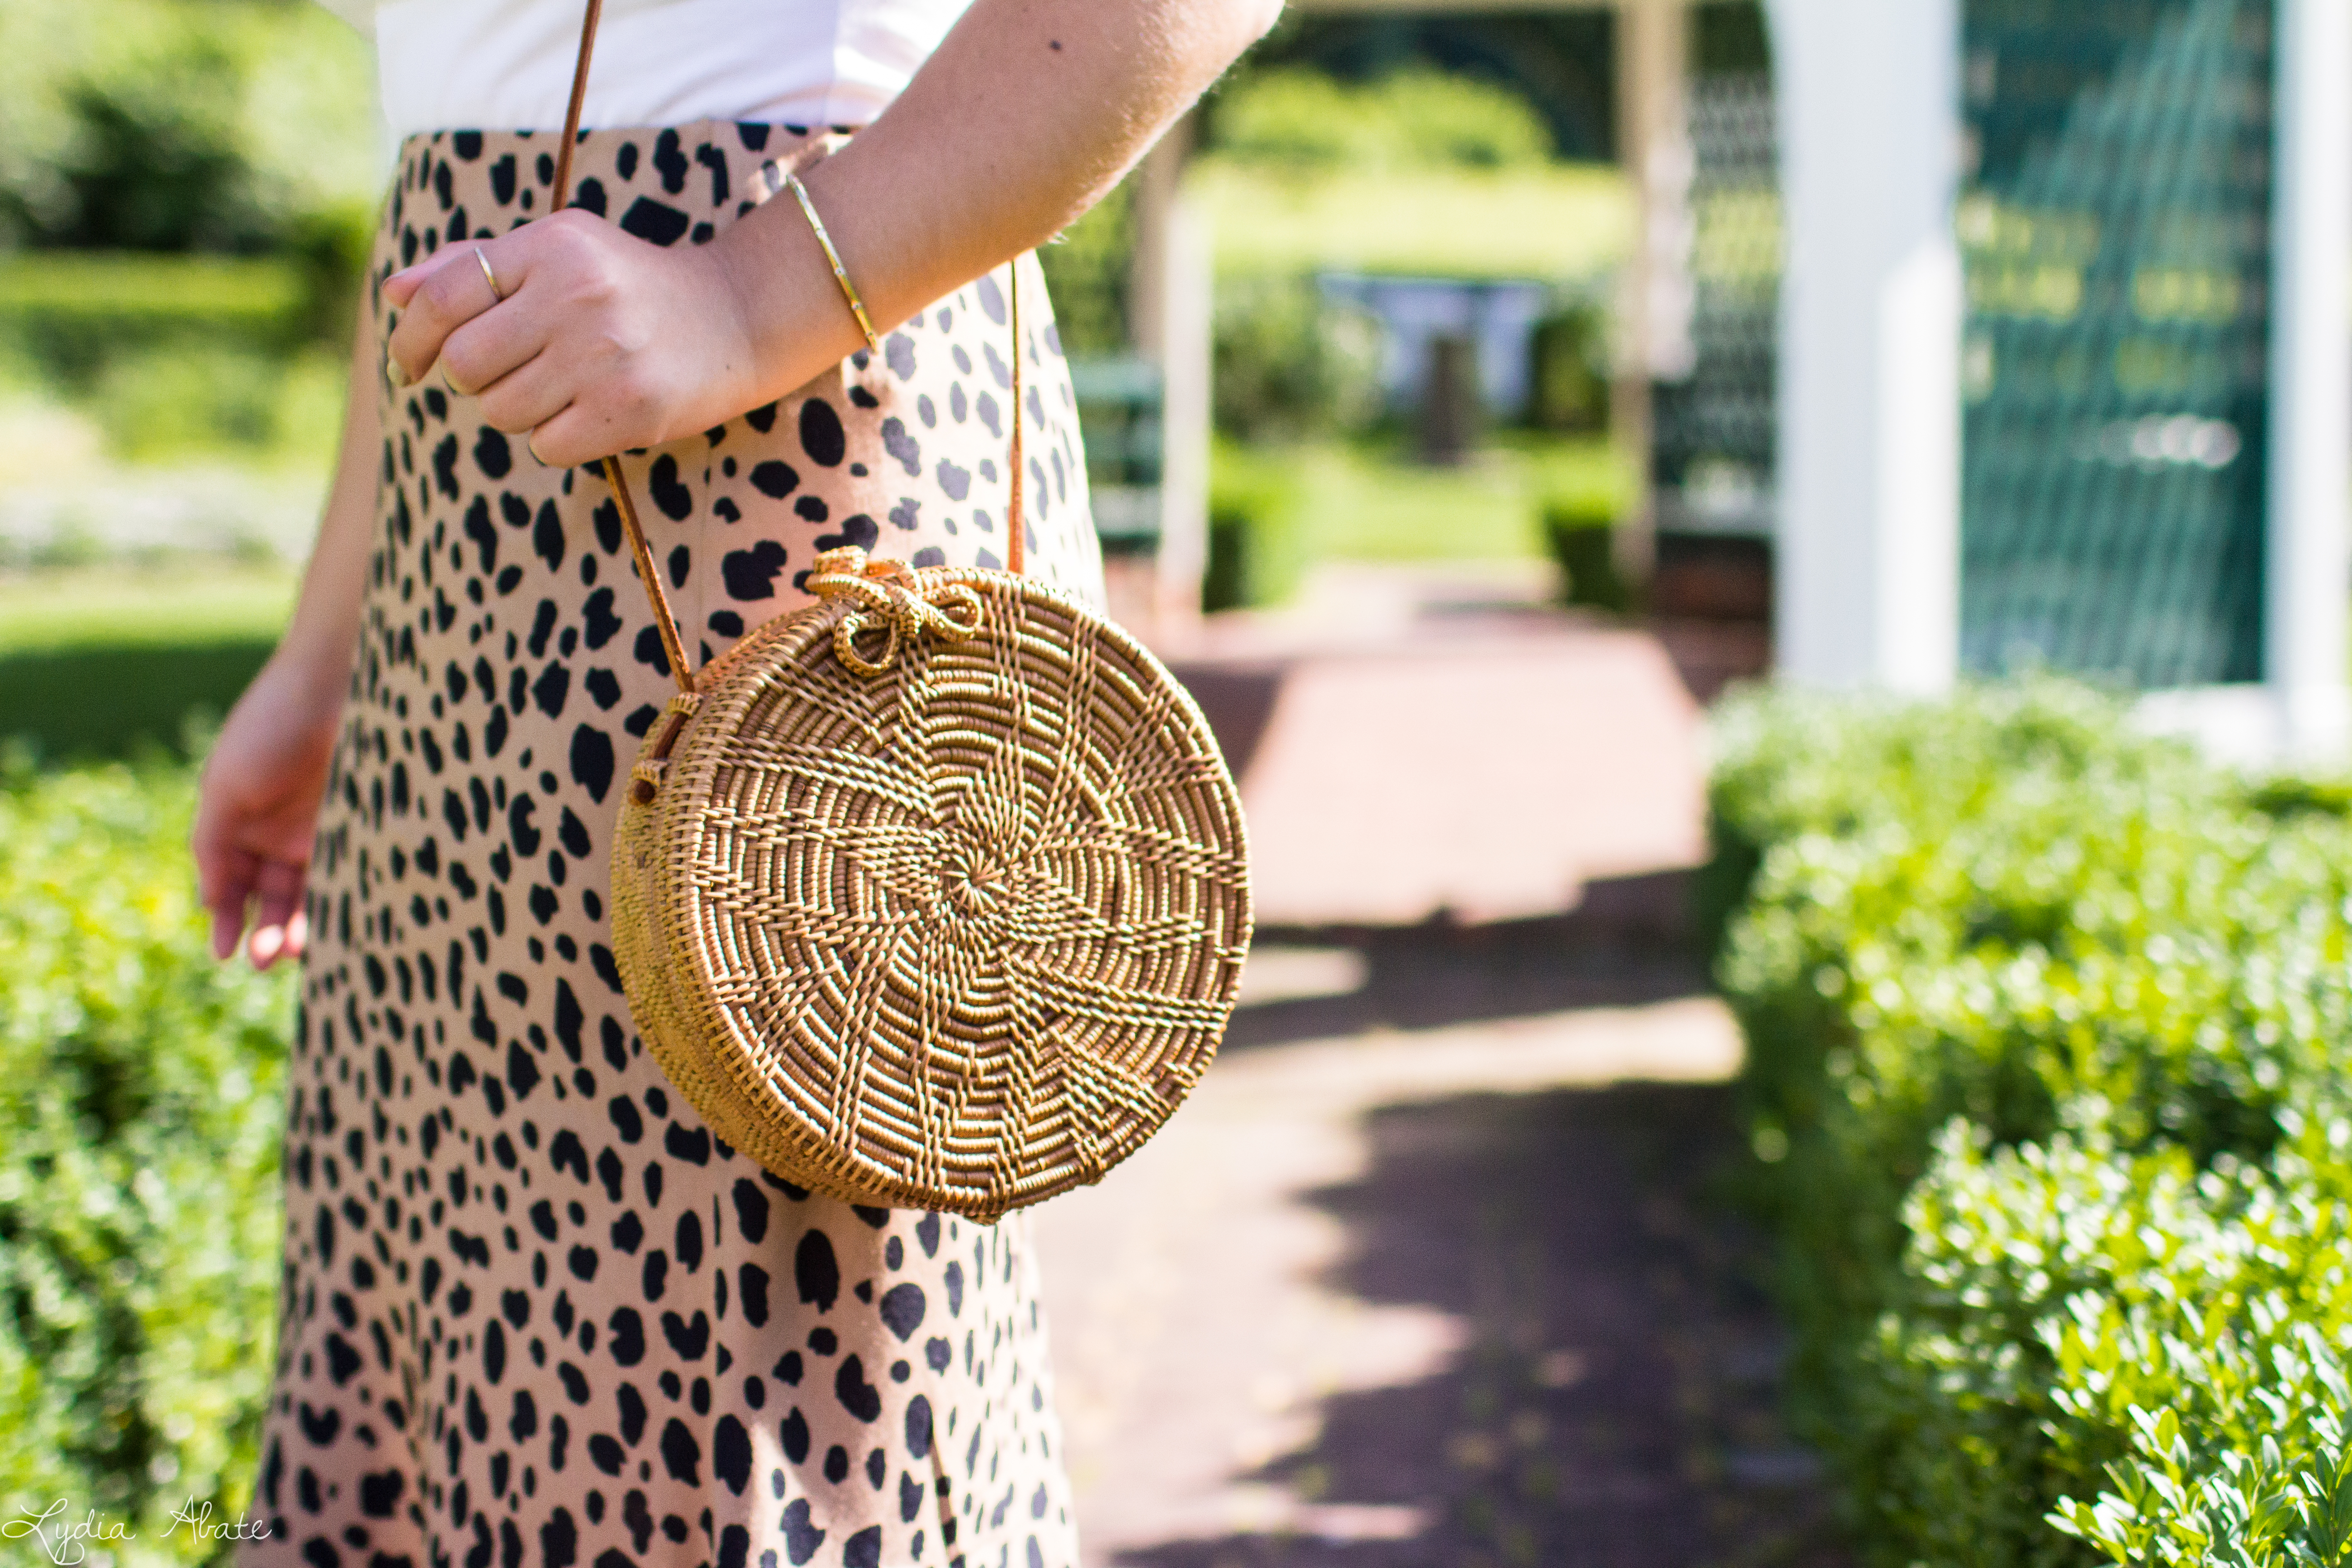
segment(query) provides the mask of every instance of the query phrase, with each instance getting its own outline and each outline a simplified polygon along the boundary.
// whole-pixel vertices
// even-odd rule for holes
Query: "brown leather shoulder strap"
[[[577,142],[592,56],[600,23],[603,0],[587,0],[557,163],[551,211],[561,210],[569,200],[572,161]]]
[[[1007,268],[1009,330],[1012,340],[1011,394],[1012,404],[1009,461],[1011,467],[1007,526],[1007,570],[1014,575],[1024,574],[1025,563],[1024,455],[1023,435],[1025,419],[1023,369],[1025,345],[1020,324],[1020,258],[1016,256]]]

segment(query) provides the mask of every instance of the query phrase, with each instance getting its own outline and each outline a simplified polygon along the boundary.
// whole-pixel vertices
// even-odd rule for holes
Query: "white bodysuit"
[[[810,127],[864,125],[894,99],[965,9],[970,0],[606,0],[583,114],[586,126],[666,126],[713,118]],[[383,112],[394,139],[445,128],[548,131],[562,124],[583,9],[583,0],[320,0],[376,40]]]

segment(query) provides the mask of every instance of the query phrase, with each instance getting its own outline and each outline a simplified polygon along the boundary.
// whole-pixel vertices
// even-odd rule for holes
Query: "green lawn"
[[[291,606],[296,579],[289,573],[195,567],[167,574],[121,567],[0,580],[0,737],[31,744],[44,759],[130,755],[149,748],[183,749],[192,726],[218,721],[269,655]]]
[[[1394,442],[1337,443],[1286,449],[1219,447],[1220,484],[1237,480],[1250,491],[1279,490],[1290,546],[1302,563],[1323,560],[1391,562],[1486,561],[1541,558],[1547,552],[1539,522],[1547,501],[1574,498],[1588,510],[1612,510],[1630,488],[1623,466],[1603,439],[1532,437],[1514,432],[1496,436],[1471,461],[1458,468],[1434,468],[1415,462]]]
[[[305,282],[299,265],[285,258],[196,256],[140,252],[60,251],[16,254],[0,258],[0,317],[63,316],[117,330],[127,321],[261,333],[282,332],[285,321],[305,303]]]
[[[195,567],[168,572],[116,567],[0,579],[0,657],[103,646],[184,647],[275,639],[292,607],[297,581],[291,571]]]
[[[1432,468],[1380,448],[1333,447],[1305,453],[1300,467],[1306,549],[1309,559],[1406,562],[1536,558],[1546,554],[1539,520],[1545,500],[1564,492],[1623,494],[1622,467],[1604,441],[1528,441],[1492,445],[1459,468]]]

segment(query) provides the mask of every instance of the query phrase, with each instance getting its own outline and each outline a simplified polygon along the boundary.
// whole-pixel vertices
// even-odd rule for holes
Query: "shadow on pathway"
[[[1737,1042],[1690,961],[1671,951],[1563,942],[1556,921],[1469,931],[1435,929],[1351,938],[1360,984],[1343,994],[1276,1000],[1244,1011],[1227,1059],[1124,1193],[1107,1183],[1094,1235],[1081,1208],[1041,1214],[1058,1341],[1066,1345],[1072,1454],[1096,1568],[1471,1568],[1570,1563],[1616,1568],[1842,1563],[1811,1461],[1790,1443],[1777,1414],[1781,1340],[1760,1288],[1760,1250],[1725,1201],[1738,1168],[1728,1088]]]
[[[1698,994],[1706,989],[1692,962],[1675,947],[1595,934],[1583,916],[1571,915],[1477,925],[1427,924],[1410,928],[1340,928],[1263,933],[1253,952],[1244,1001],[1223,1041],[1226,1053],[1302,1040],[1347,1037],[1379,1029],[1428,1029],[1594,1008],[1634,1006]],[[1316,984],[1311,974],[1303,994],[1252,1002],[1250,986],[1266,975],[1280,988],[1285,969],[1302,954],[1352,955],[1347,986]]]
[[[1114,1560],[1131,1568],[1566,1564],[1612,1568],[1835,1563],[1809,1458],[1788,1445],[1775,1411],[1780,1337],[1753,1277],[1754,1257],[1703,1190],[1729,1134],[1724,1089],[1664,1086],[1471,1098],[1376,1111],[1369,1121],[1373,1165],[1364,1179],[1310,1194],[1349,1228],[1349,1259],[1329,1275],[1330,1287],[1360,1301],[1431,1306],[1463,1321],[1465,1341],[1445,1371],[1409,1385],[1337,1394],[1324,1404],[1315,1441],[1248,1478],[1283,1487],[1306,1504],[1286,1527],[1128,1552]]]

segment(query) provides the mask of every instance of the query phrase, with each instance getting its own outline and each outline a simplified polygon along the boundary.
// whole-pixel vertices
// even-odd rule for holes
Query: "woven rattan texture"
[[[1042,584],[1000,573],[942,569],[911,574],[926,600],[980,598],[975,634],[905,636],[878,673],[859,673],[837,651],[835,632],[853,604],[824,603],[758,630],[699,676],[700,701],[658,773],[652,802],[625,805],[614,868],[616,952],[642,1030],[665,1070],[725,1138],[781,1177],[852,1201],[957,1211],[983,1220],[1098,1178],[1163,1123],[1210,1063],[1233,1006],[1251,929],[1244,828],[1236,792],[1206,724],[1181,686],[1129,635]],[[856,644],[876,663],[885,643],[878,625]]]

